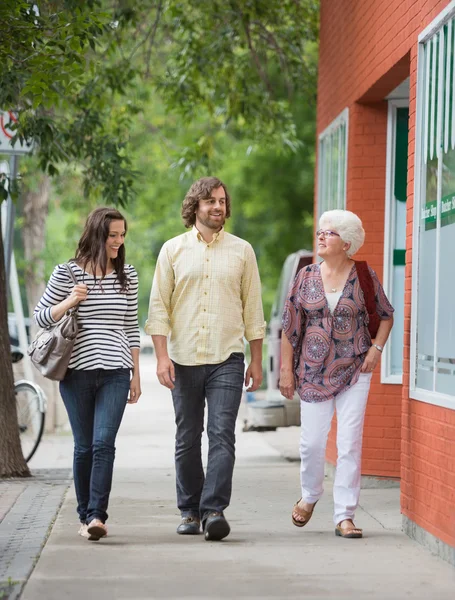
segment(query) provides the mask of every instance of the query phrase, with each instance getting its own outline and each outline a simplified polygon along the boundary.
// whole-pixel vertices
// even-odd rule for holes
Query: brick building
[[[380,373],[374,375],[365,425],[362,474],[401,479],[401,505],[404,531],[455,564],[455,309],[455,181],[455,1],[441,0],[321,0],[321,20],[318,98],[318,152],[316,217],[331,208],[346,208],[360,215],[368,238],[357,258],[366,260],[376,270],[396,311],[394,329],[383,355]],[[332,429],[327,455],[328,462],[335,463],[335,434]]]

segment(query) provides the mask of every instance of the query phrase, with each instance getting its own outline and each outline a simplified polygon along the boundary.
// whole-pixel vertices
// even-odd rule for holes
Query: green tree
[[[251,242],[257,254],[261,276],[265,311],[268,318],[282,265],[287,255],[300,248],[312,249],[313,182],[314,175],[315,105],[298,101],[294,109],[297,132],[301,141],[296,152],[277,152],[273,146],[251,151],[251,140],[238,139],[224,131],[219,137],[209,171],[219,176],[227,184],[233,200],[232,216],[226,226],[229,231]],[[136,181],[137,193],[136,200],[123,211],[130,224],[126,244],[128,261],[133,263],[140,274],[139,303],[139,318],[142,325],[146,318],[150,289],[156,258],[162,245],[167,239],[184,231],[180,213],[182,199],[193,179],[189,177],[182,177],[178,168],[169,169],[170,158],[158,136],[143,136],[144,123],[160,123],[161,112],[154,104],[146,108],[132,131],[134,150],[131,157],[134,168],[144,174]],[[46,274],[50,274],[56,261],[65,261],[76,244],[78,233],[83,223],[83,204],[78,196],[73,174],[62,173],[61,177],[54,180],[51,210],[47,223]],[[187,127],[177,119],[176,131],[167,132],[177,147],[184,147],[188,140],[197,135],[199,123]],[[206,170],[202,169],[197,174],[204,174]]]
[[[235,201],[231,226],[232,232],[248,240],[255,247],[261,277],[265,315],[268,321],[283,262],[289,254],[299,249],[312,249],[312,236],[315,156],[315,104],[302,104],[295,108],[295,120],[300,142],[298,149],[292,153],[278,153],[272,148],[265,148],[254,153],[246,160],[228,162],[221,170],[221,176],[228,182],[232,182],[230,189]]]

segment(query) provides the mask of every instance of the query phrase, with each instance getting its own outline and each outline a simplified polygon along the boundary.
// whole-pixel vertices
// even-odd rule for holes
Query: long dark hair
[[[211,176],[213,177],[205,177],[201,178],[192,184],[183,201],[181,214],[186,228],[190,228],[196,223],[196,212],[200,200],[210,198],[212,191],[221,187],[223,187],[226,198],[226,218],[229,218],[231,214],[231,201],[226,186],[219,178]]]
[[[106,275],[107,267],[106,242],[109,235],[110,224],[112,221],[121,220],[125,222],[125,234],[127,230],[127,222],[124,216],[120,212],[115,209],[104,207],[100,207],[92,211],[87,218],[83,232],[78,244],[75,256],[72,260],[78,263],[85,270],[88,265],[96,279],[97,267],[101,270],[103,279]],[[117,252],[117,257],[111,260],[115,270],[121,291],[126,291],[128,284],[127,277],[124,270],[125,260],[125,247],[123,243]]]

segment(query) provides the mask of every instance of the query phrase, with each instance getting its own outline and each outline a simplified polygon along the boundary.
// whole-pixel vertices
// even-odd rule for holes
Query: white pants
[[[345,392],[339,395],[333,400],[316,403],[301,402],[301,433],[300,444],[302,500],[308,503],[315,503],[323,495],[324,468],[327,439],[335,408],[337,415],[337,448],[338,454],[333,492],[334,500],[334,523],[337,524],[345,519],[353,519],[359,501],[361,472],[361,455],[364,418],[372,373],[361,373],[358,382]]]

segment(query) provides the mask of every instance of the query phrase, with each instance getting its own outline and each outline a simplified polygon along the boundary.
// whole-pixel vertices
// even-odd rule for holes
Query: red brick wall
[[[330,0],[321,0],[321,27],[317,122],[319,135],[345,107],[349,107],[349,126],[347,208],[359,214],[364,223],[368,241],[357,257],[368,260],[382,280],[383,264],[386,137],[386,104],[382,99],[410,74],[410,119],[408,163],[407,238],[405,310],[404,367],[404,386],[380,385],[379,373],[374,374],[365,424],[362,473],[397,477],[401,465],[403,513],[419,525],[448,544],[455,545],[455,411],[409,399],[409,377],[412,250],[417,47],[418,34],[449,4],[449,0],[368,0],[343,2]],[[327,458],[334,463],[336,456],[333,430],[328,443]]]
[[[424,529],[451,546],[455,546],[455,411],[412,400],[404,399],[403,410],[402,470],[401,497],[402,512]]]
[[[321,0],[321,25],[318,94],[318,114],[317,118],[318,132],[322,132],[341,111],[368,96],[369,90],[375,90],[377,100],[381,99],[401,81],[389,80],[389,90],[384,84],[381,96],[375,86],[388,72],[416,46],[419,33],[449,4],[448,0]]]

